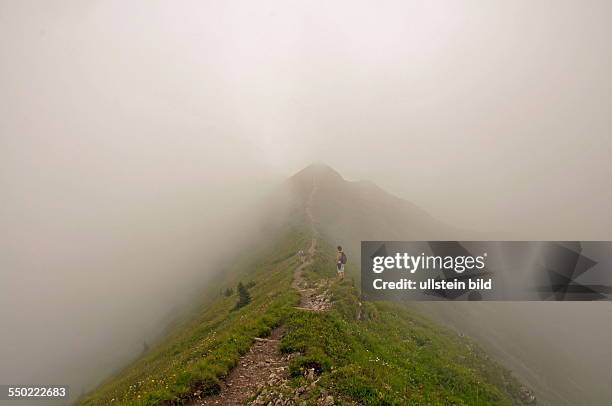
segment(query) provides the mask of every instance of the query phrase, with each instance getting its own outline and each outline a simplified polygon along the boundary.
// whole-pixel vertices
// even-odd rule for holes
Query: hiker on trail
[[[300,249],[297,254],[299,258],[302,261],[300,262],[304,262],[305,258],[304,250]]]
[[[347,261],[347,257],[346,255],[343,251],[341,246],[338,246],[337,249],[338,251],[336,257],[336,261],[338,277],[342,280],[344,279],[344,268]]]

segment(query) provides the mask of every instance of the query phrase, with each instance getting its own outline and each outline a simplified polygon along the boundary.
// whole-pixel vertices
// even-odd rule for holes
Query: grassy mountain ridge
[[[297,292],[289,289],[292,278],[292,272],[298,261],[294,254],[299,248],[306,244],[306,235],[292,228],[284,232],[281,238],[268,243],[257,253],[238,261],[218,278],[218,285],[210,288],[205,294],[211,296],[189,322],[179,326],[160,343],[123,370],[110,378],[96,389],[78,401],[77,405],[153,405],[168,401],[180,403],[188,399],[194,389],[212,393],[219,389],[218,383],[236,363],[239,357],[247,351],[254,337],[265,336],[288,315],[288,311],[298,298]],[[237,300],[236,294],[229,297],[219,294],[219,290],[228,287],[235,287],[239,280],[245,282],[254,281],[255,285],[250,290],[253,302],[236,311],[232,311]]]
[[[518,384],[508,372],[491,361],[471,342],[439,327],[402,307],[387,303],[359,303],[358,293],[350,281],[332,283],[332,309],[325,313],[304,312],[294,307],[299,301],[297,292],[291,288],[292,273],[299,264],[294,252],[309,245],[310,234],[298,228],[290,228],[254,257],[239,263],[226,274],[226,286],[234,286],[239,280],[256,282],[250,290],[252,302],[238,310],[233,310],[237,297],[220,295],[217,291],[225,286],[215,286],[216,296],[207,303],[191,321],[179,327],[161,343],[77,403],[81,405],[139,405],[180,404],[188,401],[193,392],[214,393],[219,390],[219,383],[249,348],[255,337],[265,336],[276,326],[283,324],[287,330],[281,341],[281,349],[286,352],[297,352],[290,365],[291,384],[297,387],[304,383],[303,369],[315,367],[320,376],[315,389],[303,400],[314,405],[318,393],[332,393],[340,404],[398,405],[405,404],[518,404]],[[333,277],[333,247],[320,238],[313,265],[305,273],[312,281]]]
[[[299,373],[303,367],[315,367],[321,371],[320,390],[334,395],[348,404],[355,402],[371,405],[458,405],[521,404],[519,393],[521,386],[508,371],[489,359],[474,342],[438,326],[399,304],[386,302],[360,303],[358,294],[351,280],[332,284],[333,306],[329,313],[299,313],[287,320],[288,330],[280,345],[287,352],[299,351],[300,355],[291,367],[296,373],[296,387],[304,380]],[[333,263],[334,249],[324,241],[320,241],[314,265],[307,274],[312,280],[333,277]]]
[[[221,389],[220,383],[249,349],[256,337],[265,337],[277,326],[284,326],[279,348],[286,353],[293,353],[289,366],[291,388],[300,388],[309,385],[310,389],[300,395],[299,401],[314,405],[321,396],[333,395],[338,404],[393,405],[504,405],[521,404],[520,395],[521,386],[508,371],[493,361],[473,342],[435,324],[400,304],[383,302],[361,302],[354,281],[359,276],[357,241],[364,239],[391,239],[461,232],[439,222],[417,207],[385,192],[368,182],[347,182],[334,169],[321,165],[312,165],[290,178],[271,199],[277,204],[268,230],[275,230],[276,237],[262,242],[256,253],[238,255],[235,263],[217,276],[201,306],[191,320],[180,325],[159,344],[79,401],[78,405],[152,405],[189,403],[194,393],[213,394]],[[300,262],[295,254],[299,249],[307,250],[314,236],[317,240],[313,261],[304,271],[304,277],[314,286],[325,286],[331,294],[331,310],[323,312],[306,311],[298,307],[300,295],[292,286],[294,273]],[[329,241],[338,241],[337,235],[342,235],[341,243],[350,247],[348,271],[355,279],[342,282],[336,280],[334,262],[335,250]],[[249,292],[252,302],[236,310],[237,294],[227,296],[221,293],[228,288],[235,288],[238,282],[253,282]],[[318,375],[315,385],[306,381],[303,372],[312,367]],[[286,203],[282,211],[275,211]]]

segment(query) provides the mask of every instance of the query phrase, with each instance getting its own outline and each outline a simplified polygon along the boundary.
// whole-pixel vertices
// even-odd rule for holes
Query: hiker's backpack
[[[346,264],[347,260],[347,257],[345,253],[343,251],[341,255],[340,261],[342,264]]]

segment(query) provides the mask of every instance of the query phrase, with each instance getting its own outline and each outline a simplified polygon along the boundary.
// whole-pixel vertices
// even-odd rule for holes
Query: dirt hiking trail
[[[268,338],[257,338],[247,353],[241,357],[226,379],[221,384],[221,390],[217,395],[199,398],[197,392],[192,395],[197,399],[188,404],[193,405],[215,405],[230,406],[245,405],[251,399],[250,405],[265,405],[286,406],[299,404],[299,395],[305,391],[301,387],[294,394],[288,385],[288,372],[289,360],[298,354],[280,354],[279,345],[285,329],[281,326],[273,330]],[[304,275],[304,270],[313,264],[317,246],[316,232],[311,207],[317,189],[315,181],[305,207],[305,211],[312,231],[313,237],[305,259],[294,271],[292,287],[300,293],[300,301],[296,309],[307,311],[319,312],[328,310],[331,305],[328,289],[330,281],[325,280],[317,284],[308,283]],[[313,371],[306,371],[305,375],[310,382],[314,380]],[[329,404],[334,404],[330,399],[322,399]]]

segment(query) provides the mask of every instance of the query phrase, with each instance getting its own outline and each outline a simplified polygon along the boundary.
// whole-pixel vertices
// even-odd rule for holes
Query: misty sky
[[[500,1],[294,2],[166,2],[72,1],[54,2],[2,1],[0,7],[2,63],[2,160],[8,176],[41,171],[65,181],[67,171],[97,177],[98,188],[123,195],[122,187],[148,192],[162,181],[179,188],[205,184],[212,167],[223,177],[261,171],[283,177],[315,160],[327,162],[349,178],[367,178],[425,207],[444,220],[481,229],[519,228],[525,225],[595,231],[610,230],[610,216],[601,216],[612,203],[609,156],[612,151],[612,52],[608,44],[612,34],[612,4],[607,1]]]
[[[612,3],[608,1],[240,1],[47,1],[0,0],[0,310],[9,327],[0,338],[0,356],[11,369],[0,370],[0,378],[15,376],[17,366],[42,361],[50,371],[63,364],[69,354],[89,360],[99,356],[100,344],[133,352],[195,274],[213,269],[211,257],[240,232],[239,215],[278,181],[314,161],[326,162],[350,179],[367,179],[417,204],[448,223],[472,229],[522,232],[525,238],[608,239],[612,238],[612,79]],[[75,380],[82,372],[75,366],[68,375]]]

